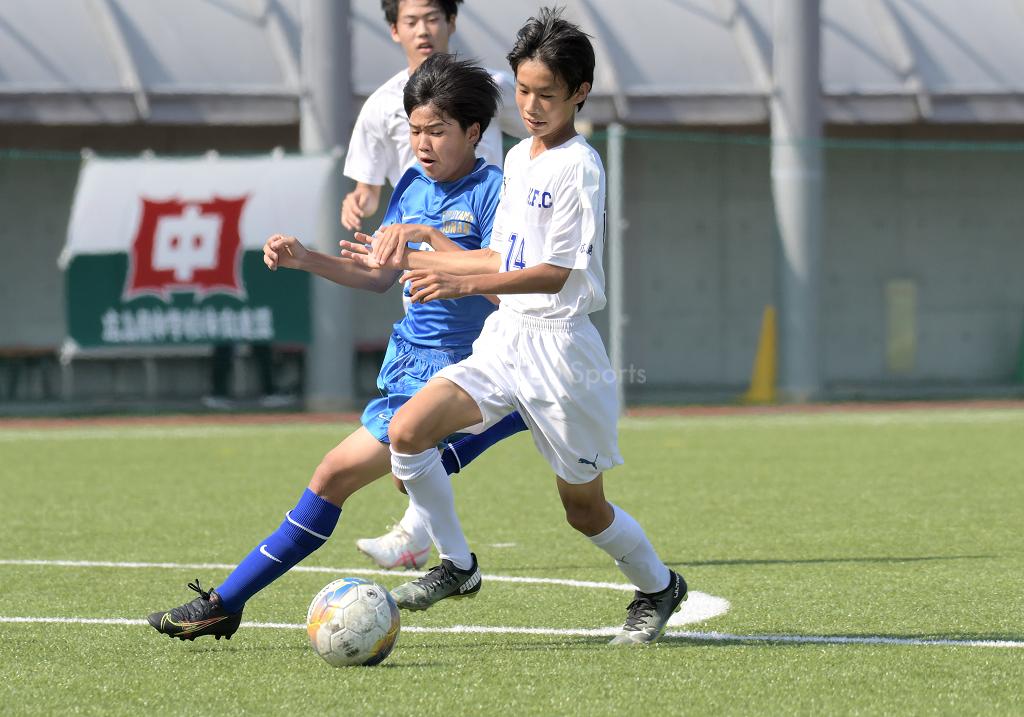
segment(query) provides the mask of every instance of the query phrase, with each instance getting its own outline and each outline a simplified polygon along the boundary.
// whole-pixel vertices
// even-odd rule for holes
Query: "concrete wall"
[[[829,152],[825,305],[826,377],[833,382],[1007,382],[1018,365],[1024,310],[1024,201],[1024,163],[1019,152],[922,150],[910,151],[837,149]],[[916,291],[916,351],[912,366],[896,369],[886,362],[887,315],[886,288],[890,281],[908,280]]]
[[[915,387],[1008,383],[1018,366],[1024,310],[1024,164],[1019,151],[893,149],[882,145],[872,148],[830,148],[826,154],[828,178],[822,300],[825,382],[833,392],[860,387]],[[637,399],[670,397],[673,389],[728,393],[742,390],[750,376],[764,306],[773,302],[777,283],[776,234],[769,182],[769,148],[764,142],[697,141],[692,136],[685,140],[628,139],[626,147],[627,284],[627,364],[644,370],[646,383],[629,386],[629,395]],[[76,160],[0,159],[0,237],[6,261],[0,263],[0,299],[9,310],[0,313],[0,345],[57,345],[64,338],[62,280],[56,267],[77,172]],[[357,341],[383,341],[401,312],[397,288],[391,294],[361,296],[356,319]],[[173,381],[175,389],[203,393],[206,376],[201,367]],[[603,330],[608,319],[601,313],[594,320]],[[121,378],[110,377],[108,385],[123,386]]]
[[[733,145],[626,140],[626,216],[628,221],[626,258],[627,334],[625,361],[645,371],[647,389],[663,386],[726,386],[741,383],[749,373],[762,308],[771,301],[775,284],[773,214],[768,181],[768,149]]]
[[[0,265],[0,304],[6,308],[0,315],[0,346],[17,344],[35,346],[57,345],[62,337],[64,324],[63,277],[57,269],[57,258],[62,247],[78,170],[76,161],[50,161],[31,159],[1,159],[0,164],[0,244],[4,258]]]
[[[1020,152],[878,148],[832,148],[828,149],[822,307],[825,381],[830,389],[938,384],[1009,383],[1018,365],[1024,312],[1024,201],[1024,166]],[[645,369],[647,385],[632,387],[635,398],[668,388],[740,390],[749,379],[764,306],[774,301],[777,279],[776,234],[769,182],[769,147],[733,140],[723,142],[627,140],[627,332],[626,363]],[[916,291],[916,309],[908,319],[889,296],[895,280],[897,289]],[[892,334],[904,341],[910,332],[910,360],[892,361]]]

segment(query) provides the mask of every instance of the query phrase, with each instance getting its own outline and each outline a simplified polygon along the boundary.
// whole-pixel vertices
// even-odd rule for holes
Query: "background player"
[[[454,505],[452,486],[433,445],[447,434],[473,426],[490,426],[517,409],[529,425],[536,446],[552,467],[568,522],[608,554],[637,589],[623,627],[612,644],[638,644],[656,640],[687,594],[686,582],[660,559],[637,521],[603,496],[603,471],[622,463],[617,444],[618,405],[614,378],[604,346],[588,315],[606,305],[602,263],[605,178],[600,156],[574,129],[575,112],[583,106],[593,81],[594,53],[587,35],[546,8],[522,28],[508,58],[516,77],[516,102],[531,137],[509,151],[491,248],[455,254],[410,253],[402,263],[414,270],[408,274],[414,302],[428,302],[479,293],[500,295],[501,307],[489,317],[470,357],[443,370],[396,413],[390,428],[393,474],[405,482],[411,499],[423,514],[442,561],[424,576],[392,591],[400,607],[420,611],[445,598],[473,596],[481,587],[481,573],[461,529]],[[367,254],[348,242],[346,256],[362,256],[371,265],[392,257]]]
[[[435,53],[448,53],[450,36],[455,32],[459,4],[464,0],[382,0],[381,5],[392,39],[402,47],[408,65],[390,78],[369,96],[361,109],[356,121],[345,159],[344,175],[357,182],[355,189],[344,198],[341,211],[342,226],[353,231],[361,229],[362,221],[377,212],[382,187],[387,179],[394,187],[405,171],[416,162],[408,141],[408,119],[403,106],[403,89],[410,76],[426,58]],[[477,155],[500,168],[504,155],[500,127],[492,122],[483,134],[477,148]],[[507,74],[492,71],[492,76],[502,94],[510,94],[510,79]],[[521,134],[518,118],[507,113],[499,116],[508,132]]]
[[[355,189],[344,198],[341,211],[341,225],[350,230],[360,230],[363,220],[376,212],[385,179],[395,186],[405,171],[415,164],[416,159],[409,143],[408,120],[403,101],[403,90],[409,78],[426,58],[435,53],[448,53],[450,36],[455,32],[459,0],[382,0],[381,6],[393,40],[400,45],[406,57],[407,67],[398,72],[369,96],[358,115],[346,155],[344,174],[357,182]],[[430,551],[430,538],[415,510],[409,507],[400,521],[381,537],[359,539],[356,546],[383,568],[407,567],[418,568],[426,564]],[[523,132],[513,102],[508,101],[505,112],[497,114],[504,127],[493,122],[487,126],[477,147],[477,155],[500,168],[503,156],[501,129],[522,136]],[[466,445],[460,458],[450,453],[446,458],[453,473],[494,441],[489,440],[485,445]],[[511,95],[511,80],[507,73],[489,71],[502,94]],[[526,429],[524,423],[514,416],[498,431],[505,435]]]

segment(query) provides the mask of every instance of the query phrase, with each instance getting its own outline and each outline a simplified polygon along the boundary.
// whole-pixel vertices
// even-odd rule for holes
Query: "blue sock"
[[[240,563],[224,582],[216,590],[227,612],[238,612],[248,599],[267,586],[324,544],[333,531],[340,517],[341,509],[312,492],[307,488],[294,508],[286,514],[286,520]]]
[[[442,462],[449,475],[457,473],[494,444],[516,433],[526,430],[528,427],[518,412],[514,412],[503,419],[479,435],[469,435],[453,443],[448,444],[442,452]]]

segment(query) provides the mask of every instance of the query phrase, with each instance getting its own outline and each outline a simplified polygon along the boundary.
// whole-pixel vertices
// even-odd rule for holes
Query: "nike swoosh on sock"
[[[268,552],[266,544],[262,544],[260,547],[259,552],[266,557],[276,562],[281,563],[282,561]]]

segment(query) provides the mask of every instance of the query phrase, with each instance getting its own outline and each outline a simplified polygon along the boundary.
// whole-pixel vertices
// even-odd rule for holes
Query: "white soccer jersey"
[[[409,78],[409,70],[403,69],[371,94],[361,109],[354,127],[344,165],[344,175],[358,182],[374,185],[383,185],[387,179],[392,186],[396,185],[404,172],[415,163],[415,156],[410,145],[408,119],[404,107],[403,96],[404,88]],[[501,168],[503,156],[501,131],[497,117],[489,125],[477,147],[477,155]],[[506,74],[490,71],[504,97],[510,95],[511,80]]]
[[[600,157],[582,136],[577,135],[563,144],[545,151],[535,158],[530,157],[531,137],[511,148],[506,158],[502,194],[493,225],[491,248],[501,254],[501,272],[513,271],[544,263],[572,269],[563,289],[558,294],[500,294],[501,304],[520,313],[543,318],[567,318],[599,311],[606,303],[602,257],[604,240],[605,174]]]

